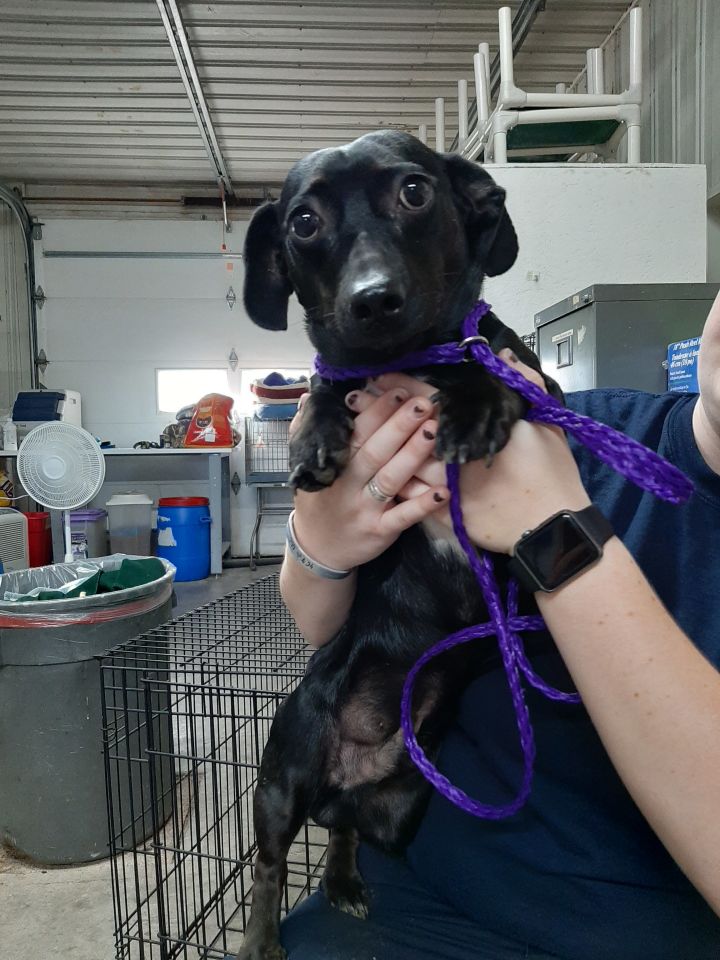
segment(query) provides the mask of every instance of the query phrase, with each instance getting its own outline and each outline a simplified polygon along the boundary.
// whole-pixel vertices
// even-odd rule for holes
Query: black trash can
[[[91,861],[109,855],[102,725],[99,655],[122,642],[152,629],[171,618],[174,566],[163,559],[164,576],[151,583],[110,593],[64,600],[5,602],[5,592],[23,593],[36,586],[54,589],[77,578],[90,566],[117,569],[124,557],[118,555],[97,560],[55,565],[0,576],[0,839],[13,851],[36,862],[59,865]],[[146,803],[151,794],[149,782],[136,782],[132,786],[138,797],[129,798],[129,788],[120,789],[120,801]],[[137,705],[130,703],[128,716],[139,725],[139,736],[146,739],[145,720],[138,710],[140,696]],[[159,803],[168,804],[170,799],[160,796]]]

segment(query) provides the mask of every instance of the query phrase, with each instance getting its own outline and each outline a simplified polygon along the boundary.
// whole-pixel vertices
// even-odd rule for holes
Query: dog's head
[[[288,174],[280,199],[258,209],[249,226],[245,246],[245,307],[254,322],[267,329],[286,329],[288,296],[294,291],[305,310],[310,339],[328,361],[349,362],[349,358],[398,355],[457,332],[460,321],[478,295],[484,276],[500,274],[511,267],[517,255],[517,237],[505,208],[505,193],[484,169],[457,156],[438,154],[407,133],[387,131],[369,134],[342,148],[318,150],[297,163]]]

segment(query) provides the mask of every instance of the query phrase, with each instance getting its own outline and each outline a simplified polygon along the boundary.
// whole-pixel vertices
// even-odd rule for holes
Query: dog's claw
[[[335,908],[347,914],[363,920],[367,918],[369,911],[369,898],[366,886],[360,874],[346,876],[333,873],[329,878],[326,873],[321,882],[321,886],[329,903]]]
[[[495,439],[490,439],[488,447],[488,452],[485,458],[485,464],[486,468],[490,468],[494,460],[495,455],[497,451],[498,445]]]

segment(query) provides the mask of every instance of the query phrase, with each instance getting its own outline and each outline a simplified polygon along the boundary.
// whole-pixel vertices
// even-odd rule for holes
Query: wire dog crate
[[[245,457],[246,479],[248,483],[265,482],[277,482],[287,480],[289,471],[288,438],[290,420],[259,420],[248,416],[245,422]]]
[[[102,658],[104,745],[115,926],[115,960],[171,960],[175,958],[223,958],[239,949],[249,910],[255,846],[251,803],[262,751],[277,704],[299,683],[307,663],[308,651],[281,599],[275,574],[121,645]],[[307,824],[291,849],[284,904],[287,911],[317,886],[324,864],[327,832]]]

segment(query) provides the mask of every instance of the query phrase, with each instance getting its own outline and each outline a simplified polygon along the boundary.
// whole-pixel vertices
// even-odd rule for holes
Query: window
[[[156,382],[157,406],[159,413],[175,414],[184,407],[195,403],[204,396],[210,393],[220,393],[229,396],[228,369],[194,368],[196,369],[158,369]]]

